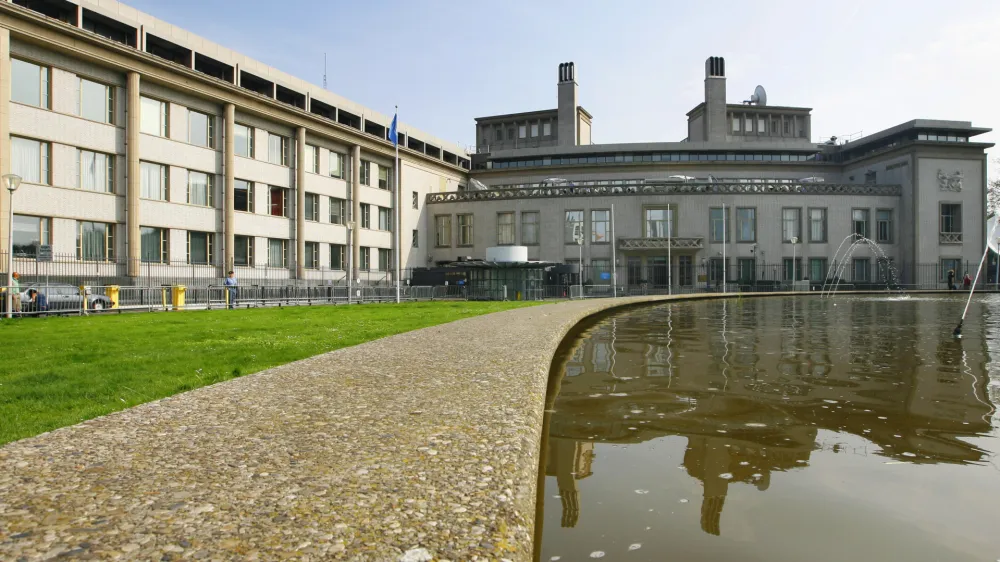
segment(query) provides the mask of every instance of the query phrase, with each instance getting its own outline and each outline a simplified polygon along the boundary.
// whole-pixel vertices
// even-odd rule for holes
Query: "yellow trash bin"
[[[119,298],[120,286],[111,285],[107,289],[107,295],[111,301],[111,308],[115,309],[119,308]]]
[[[87,295],[88,294],[87,287],[82,285],[78,287],[82,302],[81,304],[84,311],[88,309],[89,305]]]
[[[176,285],[172,287],[172,304],[174,310],[179,310],[183,308],[185,304],[185,298],[186,286],[182,285]]]

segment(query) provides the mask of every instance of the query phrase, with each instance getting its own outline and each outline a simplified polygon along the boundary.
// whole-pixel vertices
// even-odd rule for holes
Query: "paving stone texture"
[[[452,561],[531,560],[538,464],[546,386],[553,354],[568,331],[583,318],[611,307],[657,300],[663,297],[569,302],[518,309],[419,330],[340,350],[168,398],[0,447],[0,560],[260,560]]]

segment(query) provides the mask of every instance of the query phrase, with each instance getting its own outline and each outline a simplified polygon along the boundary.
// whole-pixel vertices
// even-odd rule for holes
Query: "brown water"
[[[951,336],[965,301],[945,296],[901,299],[844,297],[764,298],[683,303],[640,309],[600,321],[565,351],[564,363],[557,369],[558,393],[549,407],[541,527],[541,560],[716,561],[1000,560],[1000,418],[995,409],[1000,393],[1000,296],[974,299],[960,341]]]

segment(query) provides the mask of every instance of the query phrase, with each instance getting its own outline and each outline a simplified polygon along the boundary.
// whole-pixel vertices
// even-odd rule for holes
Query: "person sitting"
[[[29,302],[26,311],[41,314],[47,312],[48,307],[47,304],[47,298],[44,294],[39,292],[36,289],[32,288],[28,291]]]

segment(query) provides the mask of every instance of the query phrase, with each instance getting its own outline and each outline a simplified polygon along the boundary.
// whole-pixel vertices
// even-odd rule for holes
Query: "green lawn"
[[[532,304],[523,302],[466,302],[462,301],[342,306],[293,307],[261,309],[94,315],[89,317],[27,318],[0,322],[0,338],[7,343],[0,350],[0,445],[163,397],[351,345],[454,320]]]

